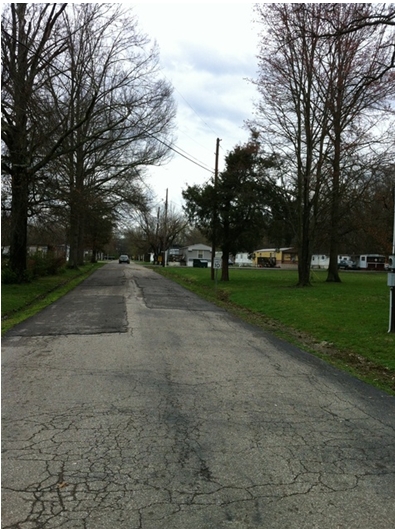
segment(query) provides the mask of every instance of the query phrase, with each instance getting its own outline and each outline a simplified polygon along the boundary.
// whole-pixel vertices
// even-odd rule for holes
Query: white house
[[[202,244],[196,244],[185,247],[179,249],[180,255],[181,253],[183,257],[183,261],[187,264],[185,265],[192,267],[194,259],[200,259],[208,262],[207,265],[209,268],[211,265],[211,260],[212,248],[206,245]]]

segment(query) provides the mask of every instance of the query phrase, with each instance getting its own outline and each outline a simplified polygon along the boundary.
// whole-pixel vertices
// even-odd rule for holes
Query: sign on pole
[[[214,268],[216,269],[220,269],[221,267],[221,259],[219,258],[215,258],[214,261]]]

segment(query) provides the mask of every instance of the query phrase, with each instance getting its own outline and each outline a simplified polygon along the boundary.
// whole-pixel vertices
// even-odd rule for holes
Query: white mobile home
[[[385,269],[385,256],[378,254],[365,254],[357,256],[356,261],[357,268],[363,270],[377,270],[377,271]]]
[[[324,254],[313,254],[311,260],[311,268],[314,269],[328,269],[329,265],[330,257]]]
[[[240,267],[245,266],[252,266],[254,265],[254,261],[250,257],[251,254],[247,253],[237,253],[235,257],[234,263],[235,265]]]
[[[193,267],[194,265],[194,260],[201,259],[199,260],[207,261],[207,266],[209,267],[211,266],[211,262],[212,248],[206,245],[202,244],[196,244],[185,247],[179,248],[179,255],[183,257],[182,261],[188,266]]]

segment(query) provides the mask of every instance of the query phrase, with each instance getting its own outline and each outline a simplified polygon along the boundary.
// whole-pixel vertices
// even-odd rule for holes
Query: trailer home
[[[357,268],[363,270],[375,270],[379,271],[380,270],[384,271],[385,267],[385,256],[378,254],[366,254],[362,255],[358,255],[356,260]]]
[[[322,254],[313,254],[311,260],[311,268],[314,269],[328,269],[329,265],[329,260],[330,262],[329,256]]]

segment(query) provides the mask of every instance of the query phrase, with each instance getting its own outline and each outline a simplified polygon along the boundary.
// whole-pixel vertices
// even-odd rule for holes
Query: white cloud
[[[237,144],[248,140],[248,132],[243,128],[245,120],[251,118],[256,90],[246,79],[256,76],[257,66],[256,54],[258,47],[257,31],[253,23],[253,3],[223,3],[173,4],[144,2],[132,5],[138,19],[140,29],[159,45],[162,73],[172,83],[178,110],[177,115],[176,146],[214,170],[216,138],[222,138],[219,165],[221,171],[224,155]],[[178,155],[174,155],[172,161],[165,166],[148,170],[151,177],[149,181],[159,199],[164,199],[167,188],[170,201],[181,207],[181,192],[187,185],[200,184],[209,178],[210,174]]]

